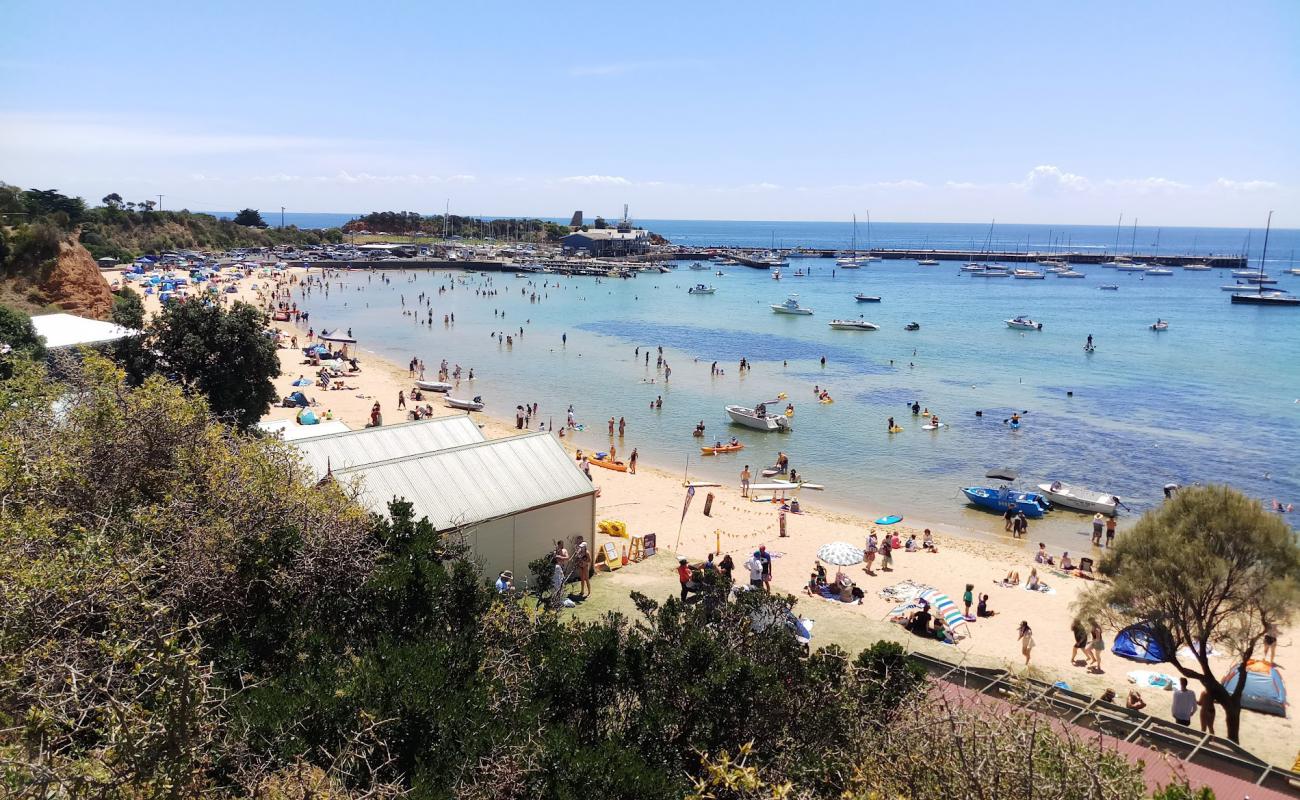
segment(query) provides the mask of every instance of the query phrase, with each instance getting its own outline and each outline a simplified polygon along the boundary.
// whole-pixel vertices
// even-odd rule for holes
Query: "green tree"
[[[144,305],[140,295],[128,286],[121,289],[114,294],[113,305],[111,316],[112,321],[123,327],[139,330],[144,329],[145,315]]]
[[[253,427],[277,396],[272,380],[280,374],[280,364],[274,339],[266,335],[267,319],[265,314],[249,304],[237,302],[230,309],[198,302],[167,303],[148,326],[142,345],[147,354],[143,372],[131,376],[138,381],[147,373],[161,373],[205,395],[213,413],[243,428]]]
[[[1079,601],[1080,614],[1111,618],[1117,625],[1139,620],[1155,622],[1154,631],[1174,667],[1185,676],[1201,683],[1224,712],[1228,738],[1238,742],[1244,680],[1238,680],[1233,691],[1228,691],[1212,669],[1207,656],[1212,647],[1230,653],[1244,670],[1271,625],[1285,626],[1300,604],[1300,550],[1294,532],[1276,515],[1234,489],[1224,486],[1186,487],[1159,508],[1145,514],[1104,556],[1098,568],[1111,581],[1097,585]],[[1190,645],[1193,655],[1189,660],[1177,653],[1183,644]]]
[[[250,208],[245,208],[237,213],[233,220],[235,224],[247,227],[267,228],[268,226],[258,210]]]
[[[7,379],[13,374],[15,359],[36,360],[43,359],[45,352],[44,339],[37,334],[28,315],[0,304],[0,379]]]
[[[101,201],[105,207],[112,209],[120,209],[123,204],[123,200],[120,194],[114,192],[105,196]]]

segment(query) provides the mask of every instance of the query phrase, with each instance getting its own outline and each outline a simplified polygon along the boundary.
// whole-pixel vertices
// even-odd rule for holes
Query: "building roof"
[[[122,327],[113,323],[85,318],[65,313],[32,316],[31,321],[37,334],[44,337],[47,348],[55,349],[83,345],[103,344],[139,334],[136,330]]]
[[[259,422],[257,427],[266,432],[276,434],[285,441],[294,441],[348,432],[352,430],[343,422],[339,420],[330,420],[311,425],[299,425],[293,419]]]
[[[403,498],[412,503],[416,518],[427,517],[436,528],[443,529],[476,524],[539,507],[594,494],[594,486],[550,433],[536,433],[475,443],[343,470],[334,467],[335,476],[341,480],[361,478],[361,501],[372,510],[382,513],[393,498]]]
[[[467,444],[483,442],[485,438],[478,426],[466,414],[311,437],[296,442],[307,463],[320,478],[330,469],[336,472],[369,464],[421,454]]]

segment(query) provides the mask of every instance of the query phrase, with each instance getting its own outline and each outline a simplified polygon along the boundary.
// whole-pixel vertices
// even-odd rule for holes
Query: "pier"
[[[1215,268],[1230,269],[1243,269],[1248,267],[1246,255],[1221,255],[1211,256],[1170,254],[1166,255],[1138,254],[1127,256],[1104,253],[1064,253],[950,250],[916,249],[872,249],[854,251],[851,255],[879,257],[884,260],[917,260],[926,259],[980,263],[1031,263],[1051,259],[1069,264],[1094,265],[1111,262],[1117,258],[1137,264],[1176,266],[1199,263]],[[813,258],[831,258],[849,254],[849,251],[807,249],[772,251],[755,248],[729,248],[677,255],[683,259],[697,258],[701,259],[710,258],[714,255],[724,255],[745,266],[760,269],[769,269],[769,265],[761,263],[760,254],[773,252],[784,257]]]

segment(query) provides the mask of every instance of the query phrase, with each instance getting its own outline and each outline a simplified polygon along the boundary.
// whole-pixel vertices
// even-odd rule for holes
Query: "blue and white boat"
[[[1009,508],[1019,512],[1023,512],[1027,518],[1040,518],[1051,508],[1051,504],[1039,493],[1015,491],[1006,485],[996,489],[985,487],[966,487],[961,489],[971,503],[980,507],[999,512],[1006,512]]]

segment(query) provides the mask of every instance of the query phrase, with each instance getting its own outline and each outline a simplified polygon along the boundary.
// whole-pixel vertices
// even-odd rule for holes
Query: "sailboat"
[[[838,258],[836,262],[837,267],[848,269],[857,269],[861,268],[862,264],[867,263],[870,259],[866,257],[858,255],[856,239],[856,216],[854,213],[853,218],[853,227],[851,249],[849,255]]]
[[[1231,304],[1240,304],[1300,307],[1300,297],[1295,297],[1276,291],[1264,292],[1264,265],[1271,228],[1271,219],[1274,212],[1270,210],[1266,227],[1265,238],[1259,264],[1259,273],[1256,282],[1258,286],[1258,293],[1235,293],[1231,295]]]
[[[868,209],[867,214],[867,254],[865,258],[867,262],[882,261],[881,257],[872,254],[872,248],[871,225],[870,212]]]

